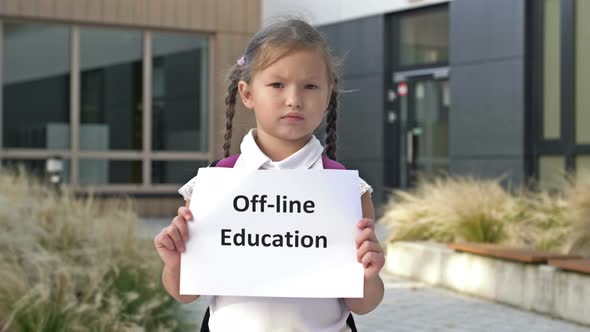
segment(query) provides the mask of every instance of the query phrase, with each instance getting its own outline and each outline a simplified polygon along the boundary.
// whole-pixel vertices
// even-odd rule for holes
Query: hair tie
[[[245,57],[243,56],[237,60],[237,64],[240,66],[244,66],[245,64]]]

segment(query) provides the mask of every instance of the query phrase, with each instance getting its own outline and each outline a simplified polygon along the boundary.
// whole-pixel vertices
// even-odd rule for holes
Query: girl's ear
[[[253,104],[252,95],[250,89],[250,87],[247,82],[241,80],[238,84],[238,90],[242,101],[246,108],[251,109],[253,108]]]

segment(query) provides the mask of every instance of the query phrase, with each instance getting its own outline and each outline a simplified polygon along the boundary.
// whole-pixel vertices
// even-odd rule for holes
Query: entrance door
[[[448,172],[449,151],[448,147],[449,131],[449,113],[450,99],[448,79],[414,78],[407,82],[407,101],[402,103],[402,113],[406,114],[405,125],[402,117],[402,124],[403,142],[402,147],[403,153],[400,159],[405,163],[405,169],[401,177],[406,179],[406,186],[413,186],[420,176],[425,177]]]
[[[393,120],[386,127],[386,150],[389,155],[386,159],[386,172],[391,180],[392,187],[398,187],[405,188],[414,186],[420,178],[446,173],[448,169],[449,159],[449,125],[450,95],[448,77],[448,68],[443,70],[421,70],[417,72],[396,73],[388,94],[390,95],[386,119]]]

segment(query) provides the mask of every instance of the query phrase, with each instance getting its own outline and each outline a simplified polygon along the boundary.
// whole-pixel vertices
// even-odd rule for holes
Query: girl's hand
[[[154,237],[154,245],[160,257],[166,266],[173,268],[178,268],[180,265],[180,253],[185,251],[185,243],[188,239],[188,229],[187,222],[192,220],[192,215],[189,209],[183,206],[178,209],[178,215],[174,218],[172,220],[170,225],[162,229],[160,233]]]
[[[383,267],[385,263],[385,259],[383,250],[379,244],[375,232],[375,223],[373,219],[365,218],[360,220],[357,226],[361,231],[356,239],[357,256],[357,260],[363,264],[364,268],[364,276],[365,280],[370,280],[378,277],[380,271]]]

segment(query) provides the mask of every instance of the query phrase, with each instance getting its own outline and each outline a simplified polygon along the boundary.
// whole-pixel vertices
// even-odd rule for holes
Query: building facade
[[[0,161],[6,168],[20,163],[35,174],[44,175],[47,159],[56,157],[63,162],[62,180],[81,192],[93,191],[102,194],[130,194],[141,199],[139,209],[145,215],[169,215],[183,201],[176,191],[180,185],[195,175],[198,168],[221,156],[225,123],[225,74],[240,56],[248,41],[259,28],[261,20],[261,4],[259,0],[112,0],[106,1],[84,0],[5,0],[0,3],[0,55],[2,88],[0,92]],[[254,123],[249,113],[237,112],[234,124],[234,151],[240,138]]]
[[[590,2],[583,0],[455,0],[451,1],[429,0],[359,1],[347,0],[308,1],[266,0],[263,4],[263,24],[282,14],[297,15],[310,21],[324,33],[336,55],[344,58],[343,77],[347,93],[343,93],[339,118],[339,159],[350,167],[359,169],[361,175],[376,188],[376,202],[384,201],[391,189],[411,187],[420,178],[443,173],[489,178],[502,177],[507,185],[536,183],[551,188],[564,173],[590,168],[590,94],[584,92],[590,87],[590,21],[583,19],[590,16]]]
[[[0,160],[3,166],[22,164],[37,174],[45,174],[46,160],[56,156],[64,162],[63,180],[81,193],[130,194],[140,199],[139,212],[146,215],[170,215],[182,201],[176,191],[201,166],[221,157],[224,126],[225,73],[236,62],[253,33],[279,15],[295,15],[308,19],[324,33],[335,54],[345,59],[342,70],[344,84],[338,121],[338,160],[359,172],[375,189],[376,206],[385,201],[391,189],[412,187],[420,177],[446,173],[489,178],[503,176],[506,183],[520,184],[538,181],[542,186],[551,187],[563,173],[590,168],[590,94],[584,93],[590,85],[590,40],[590,23],[582,18],[590,14],[590,2],[582,0],[404,0],[382,1],[326,0],[165,0],[5,0],[0,3]],[[252,114],[242,108],[235,114],[232,150],[237,153],[240,139],[254,124]]]

